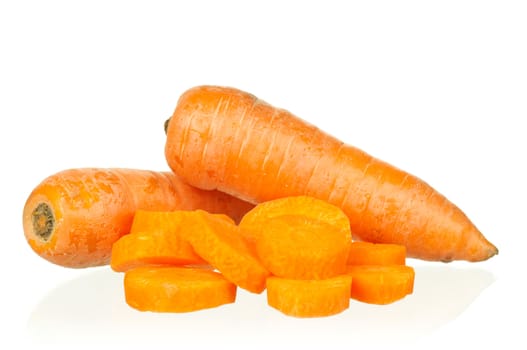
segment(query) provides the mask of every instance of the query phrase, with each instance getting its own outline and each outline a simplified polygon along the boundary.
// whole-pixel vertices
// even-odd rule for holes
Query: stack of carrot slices
[[[406,265],[406,251],[404,246],[395,244],[378,244],[353,241],[348,218],[338,207],[308,196],[297,196],[273,200],[257,205],[244,216],[238,225],[225,215],[209,213],[203,210],[166,212],[138,211],[135,215],[130,234],[123,236],[113,245],[111,263],[112,270],[125,273],[124,288],[126,302],[133,308],[143,311],[168,312],[186,312],[215,307],[235,302],[237,286],[258,295],[266,290],[268,305],[286,315],[298,317],[320,317],[338,314],[349,308],[351,299],[372,304],[386,304],[394,302],[413,292],[414,269]]]

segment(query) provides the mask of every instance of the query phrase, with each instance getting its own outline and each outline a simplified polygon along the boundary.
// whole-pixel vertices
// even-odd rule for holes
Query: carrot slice
[[[150,210],[137,210],[134,215],[130,230],[130,233],[147,232],[151,232],[158,231],[166,234],[169,231],[176,231],[181,226],[184,215],[185,215],[193,210],[156,211]],[[211,214],[233,223],[236,223],[233,219],[226,215],[222,214]]]
[[[196,253],[218,270],[230,281],[242,288],[254,293],[260,293],[265,290],[266,278],[271,274],[257,258],[254,252],[247,244],[240,233],[241,229],[236,225],[222,218],[201,210],[196,210],[189,215],[186,220],[182,231],[186,240],[190,243]]]
[[[156,233],[141,233],[128,234],[122,237],[113,245],[110,265],[113,270],[117,272],[124,272],[133,268],[145,265],[206,265],[207,263],[193,251],[192,247],[187,242],[173,236]]]
[[[348,250],[350,243],[349,238],[346,233],[325,222],[305,216],[295,215],[284,215],[269,219],[256,242],[256,251],[263,265],[274,275],[279,277],[301,279],[324,279],[345,273]]]
[[[267,279],[267,300],[269,305],[287,315],[298,317],[320,317],[334,315],[346,310],[349,306],[350,298],[350,290],[352,283],[352,277],[348,275],[340,275],[329,279],[315,280],[302,280],[281,278],[273,276]]]
[[[405,265],[386,265],[382,266],[376,265],[359,265],[355,266],[348,266],[348,274],[352,276],[353,281],[351,291],[351,298],[364,302],[374,304],[388,304],[403,298],[407,295],[412,293],[413,289],[415,273],[412,267]]]
[[[140,311],[169,312],[187,312],[210,308],[234,302],[236,298],[236,286],[224,278],[221,274],[208,270],[178,267],[161,267],[144,266],[129,270],[125,273],[124,282],[125,299],[128,305]]]
[[[325,222],[334,226],[338,229],[351,241],[351,232],[349,219],[340,208],[325,201],[308,196],[292,196],[290,197],[285,197],[260,203],[246,213],[242,218],[239,225],[245,229],[246,239],[252,242],[256,242],[261,233],[266,227],[268,220],[277,217],[287,215],[299,215]]]
[[[177,265],[198,265],[207,264],[202,258],[195,253],[192,247],[187,241],[182,238],[180,233],[183,220],[187,213],[186,211],[173,211],[169,212],[159,211],[149,211],[139,210],[135,215],[132,224],[131,233],[123,236],[113,244],[110,265],[113,270],[119,272],[123,272],[135,267],[146,265],[162,265],[166,264]]]
[[[405,265],[406,261],[406,248],[404,245],[383,243],[374,243],[358,241],[351,243],[347,263],[349,265]]]

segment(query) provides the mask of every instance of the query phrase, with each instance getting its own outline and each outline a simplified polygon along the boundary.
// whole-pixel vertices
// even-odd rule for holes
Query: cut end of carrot
[[[302,195],[298,196],[284,197],[259,203],[252,209],[245,214],[240,222],[240,226],[244,228],[248,234],[246,238],[250,241],[256,241],[265,227],[268,220],[285,215],[296,215],[327,223],[342,231],[349,241],[351,241],[351,232],[349,219],[346,215],[340,208],[325,201],[309,196]]]
[[[350,242],[346,234],[327,223],[301,215],[283,215],[268,220],[264,230],[256,243],[256,251],[263,264],[273,275],[286,278],[307,279],[326,279],[344,273],[346,266],[346,261]]]
[[[53,211],[49,205],[45,202],[41,202],[33,209],[31,214],[32,218],[32,225],[33,231],[35,236],[39,238],[44,242],[48,241],[52,233],[54,228],[55,222]]]
[[[24,206],[23,213],[23,228],[25,237],[29,245],[33,251],[43,258],[53,263],[60,265],[64,263],[69,265],[69,256],[56,256],[54,253],[57,242],[57,236],[55,233],[60,225],[61,213],[56,211],[56,203],[60,197],[55,191],[44,188],[42,184],[35,188],[28,198]]]
[[[124,279],[125,300],[129,306],[141,311],[164,312],[188,312],[211,308],[226,304],[235,302],[236,296],[236,286],[224,278],[221,274],[208,270],[177,267],[160,267],[144,266],[126,271]]]
[[[320,280],[306,280],[288,279],[271,276],[267,281],[267,298],[268,304],[286,315],[302,318],[313,317],[322,317],[334,315],[342,312],[349,307],[350,295],[350,290],[352,283],[352,277],[347,275],[342,275],[331,278]]]

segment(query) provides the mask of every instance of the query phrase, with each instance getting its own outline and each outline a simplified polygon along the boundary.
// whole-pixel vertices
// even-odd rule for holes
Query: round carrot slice
[[[349,219],[346,215],[340,208],[325,201],[313,197],[301,195],[302,196],[292,196],[271,200],[258,204],[244,215],[239,225],[244,228],[245,238],[250,242],[254,242],[257,240],[269,219],[286,215],[299,215],[322,221],[335,227],[339,230],[351,241],[351,232]]]
[[[234,302],[236,298],[236,286],[224,278],[221,274],[208,270],[178,267],[162,267],[142,266],[125,272],[124,283],[125,299],[128,305],[140,311],[169,312],[187,312],[210,308]]]
[[[162,265],[166,264],[177,265],[201,265],[207,263],[195,253],[192,247],[186,240],[182,238],[180,233],[183,221],[188,211],[150,211],[140,210],[135,213],[132,223],[131,233],[123,236],[113,244],[110,265],[114,271],[121,272],[143,265]]]
[[[247,244],[240,233],[240,228],[235,224],[215,215],[206,212],[201,210],[196,210],[189,215],[182,228],[184,234],[184,238],[191,244],[195,252],[206,261],[223,274],[225,278],[242,288],[254,293],[261,293],[265,288],[265,282],[270,273],[261,263],[254,252]]]
[[[405,265],[406,261],[406,248],[404,245],[383,243],[374,243],[358,241],[351,243],[347,263],[349,265]]]
[[[256,242],[256,251],[263,265],[274,275],[279,277],[299,279],[323,279],[335,276],[345,272],[348,252],[350,241],[346,233],[325,222],[305,216],[295,215],[283,215],[269,219]]]
[[[332,278],[320,280],[302,280],[273,277],[268,278],[267,283],[267,300],[269,305],[287,315],[298,317],[321,317],[335,315],[345,310],[349,307],[350,295],[350,290],[352,283],[352,277],[348,275],[340,275]]]
[[[130,233],[153,232],[160,232],[165,233],[176,232],[181,225],[185,217],[191,210],[158,211],[146,210],[137,210],[134,215],[130,230]],[[224,214],[211,214],[234,224],[234,220],[230,217]]]
[[[191,246],[184,240],[176,237],[174,231],[172,236],[158,233],[142,232],[125,235],[113,244],[110,265],[113,270],[117,272],[124,272],[133,268],[145,265],[206,265],[207,263],[195,253]]]
[[[413,292],[414,279],[415,273],[412,267],[404,265],[359,265],[355,266],[348,266],[348,274],[352,276],[353,282],[350,297],[363,302],[374,304],[388,304],[398,300]]]

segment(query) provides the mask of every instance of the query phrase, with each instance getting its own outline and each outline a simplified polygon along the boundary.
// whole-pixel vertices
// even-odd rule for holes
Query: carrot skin
[[[50,176],[37,185],[27,198],[23,211],[23,227],[26,240],[32,249],[44,259],[61,266],[76,268],[105,265],[109,263],[113,243],[130,230],[134,214],[139,209],[164,211],[202,209],[214,212],[227,214],[237,221],[246,212],[253,207],[253,205],[217,191],[205,191],[192,187],[170,172],[158,172],[134,169],[81,168],[64,170]]]
[[[485,238],[463,211],[423,180],[341,141],[285,110],[274,107],[250,94],[234,88],[211,86],[198,86],[188,90],[179,98],[175,111],[167,124],[166,133],[165,156],[171,169],[189,183],[201,189],[219,190],[255,204],[287,196],[307,195],[324,200],[341,208],[348,215],[355,238],[374,243],[393,243],[406,245],[408,256],[425,260],[444,261],[460,260],[477,261],[485,260],[498,253],[497,248]]]

